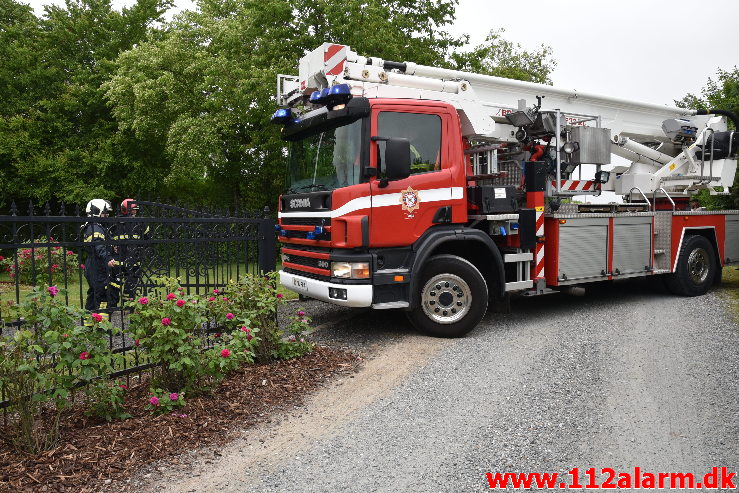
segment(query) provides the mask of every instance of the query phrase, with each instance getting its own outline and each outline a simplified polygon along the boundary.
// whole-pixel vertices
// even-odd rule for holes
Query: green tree
[[[117,11],[112,8],[109,0],[68,0],[65,7],[47,6],[44,18],[37,19],[27,7],[13,0],[0,0],[6,29],[0,30],[2,50],[8,53],[7,62],[0,70],[0,82],[3,92],[4,109],[0,114],[0,168],[4,172],[0,187],[0,202],[12,196],[45,200],[52,197],[81,203],[95,196],[111,198],[125,187],[129,170],[139,164],[129,137],[119,131],[107,105],[100,85],[111,77],[117,56],[142,41],[153,22],[160,19],[169,0],[140,0],[132,7]]]
[[[709,77],[707,84],[702,88],[700,97],[690,93],[679,101],[675,101],[678,107],[701,109],[719,109],[732,111],[739,116],[739,69],[735,65],[732,70],[719,69],[715,80]],[[700,192],[699,197],[701,203],[711,209],[734,209],[739,208],[739,170],[738,168],[730,195],[712,196],[706,191]],[[733,129],[733,125],[730,121],[729,126]]]
[[[467,71],[532,82],[551,84],[550,74],[554,70],[556,63],[552,57],[553,53],[551,48],[543,45],[534,51],[528,51],[522,48],[520,44],[514,43],[503,38],[504,28],[490,31],[484,42],[470,51],[460,51],[451,54],[451,59],[457,69]]]
[[[410,60],[423,64],[476,69],[488,73],[547,82],[552,65],[548,48],[539,54],[524,52],[492,32],[486,44],[470,54],[455,55],[467,43],[467,37],[453,38],[444,29],[453,22],[457,0],[349,0],[342,2],[327,0],[200,0],[198,12],[186,12],[175,20],[164,35],[142,44],[119,56],[117,73],[104,87],[121,131],[133,133],[140,142],[164,147],[164,188],[179,191],[190,199],[211,195],[214,201],[227,205],[257,208],[272,204],[284,185],[285,153],[278,129],[267,123],[275,108],[275,81],[278,73],[295,73],[298,59],[324,42],[335,41],[349,45],[354,51],[395,61]],[[486,57],[473,66],[474,53]],[[526,58],[520,62],[506,61],[506,57]],[[496,72],[495,64],[504,62],[508,64]]]

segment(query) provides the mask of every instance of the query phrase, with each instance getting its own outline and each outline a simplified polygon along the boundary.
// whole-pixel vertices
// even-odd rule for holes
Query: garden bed
[[[187,407],[174,413],[154,416],[144,408],[150,395],[147,380],[131,385],[126,397],[126,409],[133,417],[126,420],[107,423],[86,417],[81,406],[73,407],[62,415],[60,440],[57,448],[35,456],[18,453],[5,443],[0,443],[0,491],[80,491],[95,490],[112,481],[125,480],[144,465],[206,445],[223,444],[236,436],[239,431],[261,422],[269,421],[271,416],[302,402],[304,397],[336,374],[355,372],[361,360],[356,354],[317,345],[314,352],[296,359],[244,366],[223,380],[210,395],[187,399]],[[7,430],[0,427],[0,435],[7,437]]]

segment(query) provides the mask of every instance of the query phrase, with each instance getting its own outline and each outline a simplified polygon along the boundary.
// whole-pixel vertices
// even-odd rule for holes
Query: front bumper
[[[356,285],[338,284],[317,280],[306,277],[293,274],[281,270],[279,273],[281,284],[288,289],[303,295],[342,306],[357,307],[368,307],[372,305],[373,293],[373,286],[369,284]],[[347,293],[346,299],[329,298],[329,288],[341,289],[345,289]]]

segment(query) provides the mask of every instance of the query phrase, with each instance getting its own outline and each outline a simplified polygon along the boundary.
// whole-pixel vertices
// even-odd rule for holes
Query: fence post
[[[269,207],[264,208],[265,217],[259,222],[258,247],[258,261],[260,273],[266,273],[276,270],[276,251],[275,224],[274,220],[269,213]]]

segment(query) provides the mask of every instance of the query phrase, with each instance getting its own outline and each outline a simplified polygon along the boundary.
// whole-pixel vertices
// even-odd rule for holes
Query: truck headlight
[[[332,262],[331,265],[332,277],[343,278],[363,279],[367,279],[370,277],[369,272],[369,263],[365,262]]]

